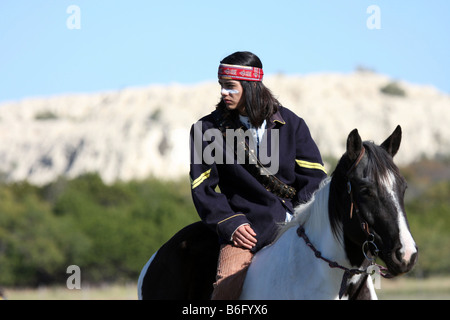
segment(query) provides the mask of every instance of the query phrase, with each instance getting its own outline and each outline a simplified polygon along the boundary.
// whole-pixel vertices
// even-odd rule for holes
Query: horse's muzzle
[[[418,257],[418,250],[417,246],[414,246],[414,249],[410,249],[409,251],[405,251],[400,248],[392,250],[385,261],[390,273],[394,276],[409,272],[413,268],[417,261]]]

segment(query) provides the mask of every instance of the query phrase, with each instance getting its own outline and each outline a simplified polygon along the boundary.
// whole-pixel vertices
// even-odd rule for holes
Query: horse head
[[[342,228],[344,245],[347,256],[352,265],[361,266],[370,255],[374,256],[378,255],[386,264],[390,274],[394,276],[410,271],[417,261],[417,247],[410,232],[404,206],[404,194],[408,184],[392,160],[399,148],[402,133],[399,125],[392,134],[379,146],[367,141],[363,142],[357,130],[353,130],[348,136],[346,153],[341,158],[334,172],[330,186],[329,215],[333,230],[336,235],[338,229]]]

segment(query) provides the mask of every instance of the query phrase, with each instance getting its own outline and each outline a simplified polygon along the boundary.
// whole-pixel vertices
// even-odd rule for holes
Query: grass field
[[[137,291],[135,282],[124,285],[82,286],[81,290],[70,290],[64,287],[45,287],[34,289],[5,289],[6,298],[10,300],[133,300],[137,299]],[[427,300],[431,299],[436,300],[450,300],[450,276],[444,277],[434,277],[423,279],[409,278],[405,277],[394,280],[389,280],[383,279],[381,283],[381,288],[376,291],[380,300]]]
[[[403,277],[396,279],[386,280],[388,279],[382,279],[380,290],[376,290],[379,299],[386,300],[450,300],[450,276],[440,277],[439,276],[422,279]]]
[[[115,284],[111,285],[91,286],[82,284],[81,289],[77,290],[77,289],[70,290],[63,286],[47,287],[42,287],[34,289],[18,289],[12,288],[3,290],[8,300],[137,300],[137,287],[135,283],[130,283],[125,285],[121,285]]]

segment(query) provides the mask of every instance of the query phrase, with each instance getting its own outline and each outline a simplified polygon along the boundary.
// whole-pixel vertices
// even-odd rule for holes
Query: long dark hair
[[[243,88],[243,94],[240,103],[244,103],[246,112],[252,125],[260,127],[264,121],[269,119],[274,113],[276,113],[280,104],[267,87],[260,81],[240,81]],[[236,52],[224,58],[220,63],[235,65],[248,66],[260,68],[263,68],[261,60],[254,54],[247,51]],[[227,110],[224,101],[221,99],[217,106],[223,110]],[[237,110],[235,110],[236,115],[237,117]]]

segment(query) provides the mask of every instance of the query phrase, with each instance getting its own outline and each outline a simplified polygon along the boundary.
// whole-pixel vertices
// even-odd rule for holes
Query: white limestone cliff
[[[86,172],[98,172],[105,182],[111,183],[117,180],[143,179],[149,176],[165,179],[187,178],[189,170],[189,127],[200,118],[213,110],[220,97],[219,86],[215,81],[192,85],[153,85],[142,88],[129,88],[118,91],[89,94],[72,94],[41,98],[30,98],[19,101],[0,104],[0,171],[2,180],[17,181],[25,180],[38,185],[49,183],[59,176],[75,177]],[[398,164],[407,164],[425,157],[431,158],[450,155],[450,96],[430,86],[422,86],[400,81],[399,86],[406,92],[404,97],[383,94],[379,89],[393,81],[389,77],[369,72],[357,72],[348,74],[318,74],[299,76],[272,75],[263,80],[283,105],[289,108],[305,119],[316,142],[324,157],[339,158],[345,150],[345,143],[348,133],[357,127],[362,138],[380,143],[400,124],[403,130],[402,146],[396,158]]]

